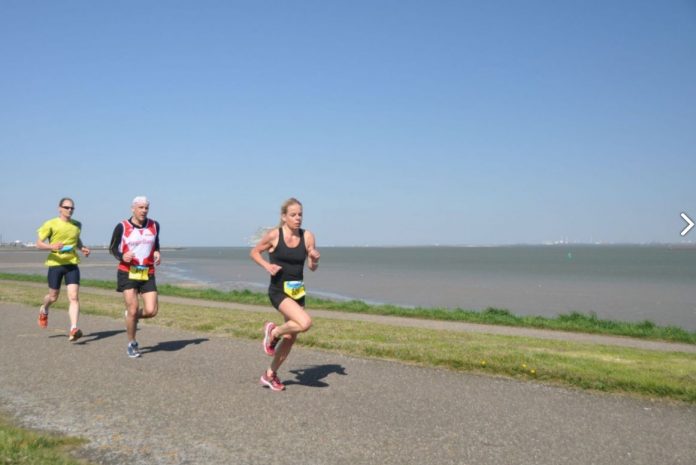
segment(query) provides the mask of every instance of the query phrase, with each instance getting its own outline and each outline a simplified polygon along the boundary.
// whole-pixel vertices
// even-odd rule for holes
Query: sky
[[[56,215],[60,197],[73,197],[85,244],[106,245],[117,222],[129,216],[132,197],[145,194],[151,201],[150,216],[160,222],[163,246],[246,246],[259,228],[276,225],[283,200],[294,196],[304,203],[304,226],[315,234],[318,246],[481,245],[538,244],[556,241],[622,243],[696,241],[696,230],[682,239],[682,212],[696,218],[696,0],[486,1],[395,0],[237,1],[64,1],[0,0],[0,202],[6,213],[0,221],[1,241],[34,241],[40,223]]]

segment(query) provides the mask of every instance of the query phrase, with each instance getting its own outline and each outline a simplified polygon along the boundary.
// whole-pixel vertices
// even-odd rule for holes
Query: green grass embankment
[[[88,465],[85,461],[75,459],[70,456],[70,451],[78,447],[86,441],[80,439],[33,431],[11,425],[8,420],[0,415],[0,464],[25,465]]]
[[[370,305],[360,301],[338,301],[316,298],[307,296],[307,308],[321,309],[345,312],[448,321],[456,321],[517,327],[523,327],[620,336],[696,344],[696,333],[674,326],[659,326],[650,321],[628,322],[600,319],[596,315],[577,312],[562,314],[554,318],[538,316],[518,316],[505,309],[489,308],[483,311],[439,308],[407,308],[391,305]],[[267,294],[245,290],[222,291],[214,289],[187,288],[166,284],[157,284],[161,295],[174,296],[226,302],[231,302],[269,306]],[[45,282],[45,276],[25,274],[0,273],[0,279],[36,282]],[[115,288],[115,282],[100,280],[82,280],[83,286],[111,289]]]
[[[431,367],[439,367],[458,371],[509,377],[517,379],[608,392],[615,392],[696,403],[696,353],[664,352],[587,343],[427,329],[316,317],[312,330],[298,338],[298,345],[356,356],[391,360]],[[269,313],[210,307],[168,303],[161,308],[157,318],[142,323],[259,341],[264,321],[269,318]],[[123,301],[119,295],[108,296],[84,293],[80,296],[81,312],[123,319]],[[0,301],[20,303],[35,309],[45,293],[42,288],[16,281],[0,283]],[[67,309],[67,303],[64,295],[52,308]],[[270,314],[276,322],[280,323],[279,316]]]

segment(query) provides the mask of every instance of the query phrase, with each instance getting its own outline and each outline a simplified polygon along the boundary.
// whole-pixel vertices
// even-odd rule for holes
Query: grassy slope
[[[692,332],[676,327],[663,327],[647,321],[637,323],[598,319],[596,315],[576,313],[564,314],[554,318],[535,316],[515,316],[507,310],[490,308],[482,312],[458,309],[454,310],[439,308],[418,308],[412,309],[389,305],[369,305],[361,301],[341,302],[307,297],[307,307],[347,312],[384,315],[451,321],[462,321],[478,323],[522,327],[526,327],[622,336],[696,344],[696,332]],[[158,286],[160,293],[166,295],[259,305],[268,305],[267,294],[252,292],[248,290],[226,292],[213,289],[189,289],[166,284]],[[20,281],[45,282],[45,276],[35,275],[0,273],[0,278]],[[116,285],[111,281],[83,280],[82,285],[101,288],[114,289]]]
[[[81,445],[84,441],[80,439],[61,436],[45,433],[36,432],[12,426],[5,418],[0,417],[0,464],[27,465],[83,465],[87,463],[70,457],[69,451]]]
[[[354,355],[393,360],[460,371],[484,373],[609,392],[622,392],[651,397],[668,398],[696,403],[696,353],[661,352],[618,347],[518,337],[417,329],[369,323],[316,318],[313,329],[298,339],[299,345]],[[204,307],[191,311],[190,306],[166,304],[153,324],[251,339],[259,339],[261,326],[269,314]],[[85,294],[81,295],[81,309],[85,313],[123,318],[123,302],[117,294],[112,297]],[[0,300],[26,304],[35,307],[46,291],[42,289],[17,283],[0,283]],[[67,308],[64,296],[54,308]]]

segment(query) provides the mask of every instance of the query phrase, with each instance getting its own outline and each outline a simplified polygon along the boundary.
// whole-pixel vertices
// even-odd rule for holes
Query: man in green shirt
[[[84,256],[88,257],[91,250],[83,245],[80,238],[81,228],[81,223],[71,218],[74,211],[74,203],[72,199],[66,197],[61,199],[59,203],[59,216],[45,222],[37,231],[38,235],[37,248],[51,251],[45,262],[48,267],[48,293],[44,298],[39,312],[38,323],[40,327],[46,328],[48,324],[48,308],[59,298],[61,283],[65,280],[69,302],[69,316],[71,324],[69,336],[69,341],[74,342],[83,335],[77,325],[79,316],[79,296],[80,273],[78,265],[80,261],[77,252],[78,248]]]

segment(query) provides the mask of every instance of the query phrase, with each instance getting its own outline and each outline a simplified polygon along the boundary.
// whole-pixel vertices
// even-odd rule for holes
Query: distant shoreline
[[[637,322],[648,320],[663,326],[675,326],[695,331],[696,291],[693,286],[696,275],[696,248],[680,249],[665,247],[551,247],[450,248],[326,248],[322,253],[322,272],[309,275],[312,296],[344,301],[357,300],[375,305],[388,304],[413,309],[421,307],[429,308],[483,310],[488,308],[507,309],[517,315],[550,317],[575,312],[596,314],[597,318]],[[248,248],[217,247],[193,248],[163,252],[164,261],[158,270],[158,284],[196,283],[202,287],[225,291],[247,289],[262,291],[267,287],[267,274],[249,259]],[[0,249],[0,271],[12,273],[34,273],[45,275],[45,258],[49,253],[33,249]],[[113,279],[115,264],[107,249],[94,249],[89,258],[81,257],[82,279]]]
[[[576,248],[611,247],[666,248],[677,249],[696,249],[696,242],[684,242],[666,243],[652,242],[650,243],[529,243],[507,244],[454,244],[446,245],[442,244],[404,245],[322,245],[321,248],[338,249],[411,249],[415,248],[452,249],[468,248],[473,249],[479,248],[483,249],[496,248]],[[178,250],[211,248],[228,249],[250,249],[250,245],[196,245],[194,246],[170,246],[162,247],[161,250]],[[33,246],[8,244],[0,244],[0,252],[7,251],[31,251],[41,250]],[[86,245],[92,250],[108,250],[108,245]]]
[[[0,245],[0,253],[3,252],[48,252],[47,250],[43,250],[36,247],[5,245]],[[109,250],[109,246],[93,246],[87,245],[88,248],[93,251],[96,250]],[[164,251],[180,250],[184,250],[188,247],[162,247],[161,250]]]

